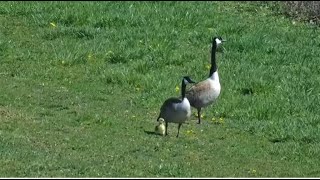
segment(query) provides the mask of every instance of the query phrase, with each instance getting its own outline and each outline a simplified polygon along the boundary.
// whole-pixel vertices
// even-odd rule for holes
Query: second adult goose
[[[216,51],[219,45],[226,41],[221,38],[222,37],[214,37],[212,41],[211,60],[211,66],[208,78],[196,84],[189,89],[186,93],[186,97],[187,97],[189,101],[191,106],[197,109],[198,113],[198,122],[200,125],[201,121],[201,109],[215,102],[218,97],[220,93],[221,88],[219,80],[219,77],[217,69],[216,56]]]
[[[181,126],[191,115],[191,107],[189,102],[187,98],[185,97],[186,85],[190,83],[195,83],[194,81],[189,78],[191,77],[185,76],[182,80],[181,89],[181,93],[182,97],[181,99],[174,97],[168,98],[162,105],[160,109],[160,113],[158,118],[157,119],[158,122],[162,117],[165,121],[165,135],[168,135],[167,131],[168,129],[168,123],[178,123],[178,132],[176,136],[177,138],[179,135],[179,131]]]

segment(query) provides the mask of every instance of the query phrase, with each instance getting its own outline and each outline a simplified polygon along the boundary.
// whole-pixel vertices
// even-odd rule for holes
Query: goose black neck
[[[216,55],[216,44],[214,41],[212,44],[211,59],[211,66],[209,76],[210,78],[213,74],[213,73],[217,71]]]
[[[183,100],[185,97],[186,85],[184,81],[184,78],[182,81],[181,90],[181,94]]]

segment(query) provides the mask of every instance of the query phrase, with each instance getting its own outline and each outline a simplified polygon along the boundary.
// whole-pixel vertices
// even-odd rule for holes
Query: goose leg
[[[201,108],[199,108],[197,109],[198,113],[198,124],[202,123],[201,122]]]
[[[179,123],[178,126],[178,132],[176,137],[180,136],[179,135],[179,131],[182,124],[183,123]]]
[[[168,135],[167,131],[168,127],[168,122],[165,122],[165,128],[166,126],[165,131],[165,135]]]

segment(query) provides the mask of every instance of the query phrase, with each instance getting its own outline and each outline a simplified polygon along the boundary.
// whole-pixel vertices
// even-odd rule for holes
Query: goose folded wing
[[[207,93],[210,88],[210,85],[209,84],[204,82],[205,81],[203,81],[193,86],[186,92],[186,96],[191,104],[192,104],[200,98],[205,94]]]

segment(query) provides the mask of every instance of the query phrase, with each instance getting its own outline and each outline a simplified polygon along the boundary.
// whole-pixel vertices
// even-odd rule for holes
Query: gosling
[[[166,129],[164,124],[165,122],[163,118],[159,118],[158,122],[160,123],[155,127],[155,132],[156,134],[164,136],[165,134],[165,129]]]

